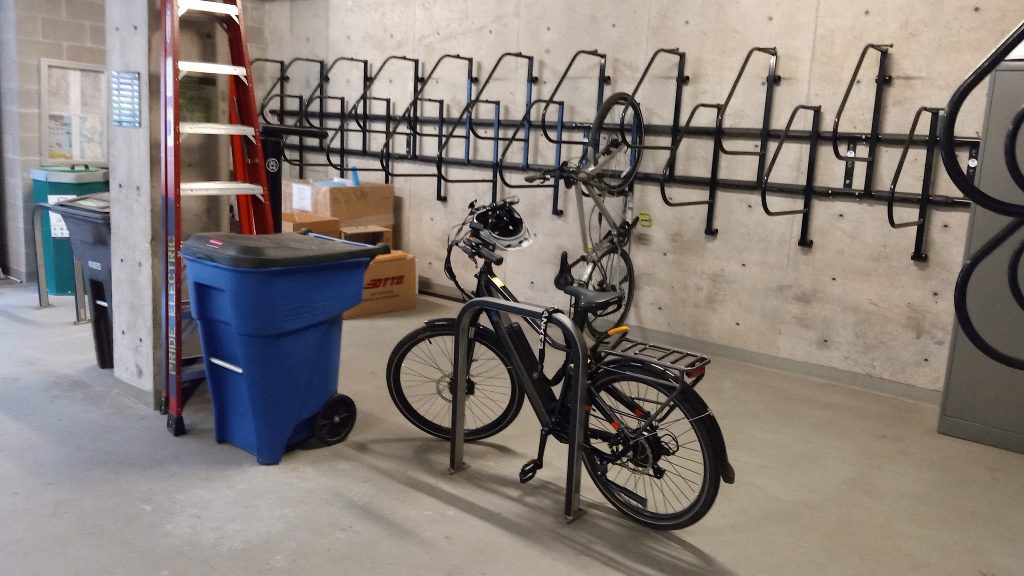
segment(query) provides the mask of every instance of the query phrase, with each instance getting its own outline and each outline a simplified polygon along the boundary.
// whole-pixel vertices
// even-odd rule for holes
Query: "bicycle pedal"
[[[530,459],[521,469],[519,475],[520,482],[524,484],[532,480],[543,466],[541,462],[535,459]]]

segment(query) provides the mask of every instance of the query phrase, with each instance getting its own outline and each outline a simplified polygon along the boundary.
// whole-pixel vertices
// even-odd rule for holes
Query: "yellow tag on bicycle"
[[[499,287],[503,288],[505,285],[501,279],[496,276],[492,276],[491,278],[494,283]]]
[[[653,221],[650,213],[643,212],[638,214],[638,222],[640,227],[649,228],[653,226]]]

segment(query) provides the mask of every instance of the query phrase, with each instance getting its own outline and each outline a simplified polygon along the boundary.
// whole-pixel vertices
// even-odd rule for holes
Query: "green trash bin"
[[[91,193],[109,191],[108,170],[83,166],[61,167],[43,167],[31,170],[33,182],[33,201],[38,204],[50,204]],[[48,294],[54,295],[69,295],[74,293],[74,270],[71,244],[67,228],[61,216],[44,211],[42,215],[42,235]]]

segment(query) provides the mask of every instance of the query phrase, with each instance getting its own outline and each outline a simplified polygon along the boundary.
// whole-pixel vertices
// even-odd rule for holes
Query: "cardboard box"
[[[329,182],[289,181],[283,186],[282,197],[283,211],[308,212],[338,218],[342,226],[356,226],[373,225],[391,227],[394,223],[394,188],[389,184],[366,183],[356,186],[333,185]]]
[[[338,219],[328,216],[323,216],[305,212],[282,212],[282,232],[297,232],[307,228],[314,233],[339,238],[340,223]]]
[[[372,225],[364,226],[340,226],[340,238],[357,242],[374,245],[381,243],[385,243],[394,249],[392,229],[388,227]]]
[[[362,303],[344,313],[344,319],[356,318],[394,311],[414,308],[416,304],[417,291],[417,278],[415,256],[401,251],[394,251],[389,254],[376,257],[370,264],[365,274]]]
[[[342,226],[358,226],[373,225],[391,227],[394,223],[394,190],[392,185],[369,183],[358,186],[326,186],[314,185],[312,192],[312,212],[332,216],[339,219]]]

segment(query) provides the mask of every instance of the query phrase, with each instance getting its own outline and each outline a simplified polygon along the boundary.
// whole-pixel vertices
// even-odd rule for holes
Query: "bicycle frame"
[[[552,427],[559,409],[567,400],[568,387],[564,387],[557,398],[551,388],[556,384],[557,378],[549,379],[540,369],[540,361],[521,326],[504,313],[492,310],[486,310],[488,319],[501,344],[509,353],[513,371],[543,428],[547,429]],[[513,302],[520,302],[495,273],[490,262],[484,262],[477,274],[477,285],[474,291],[474,297],[491,297]],[[472,341],[470,339],[469,362],[473,359]],[[558,371],[565,373],[564,366]],[[540,326],[535,326],[535,330],[540,330]]]

